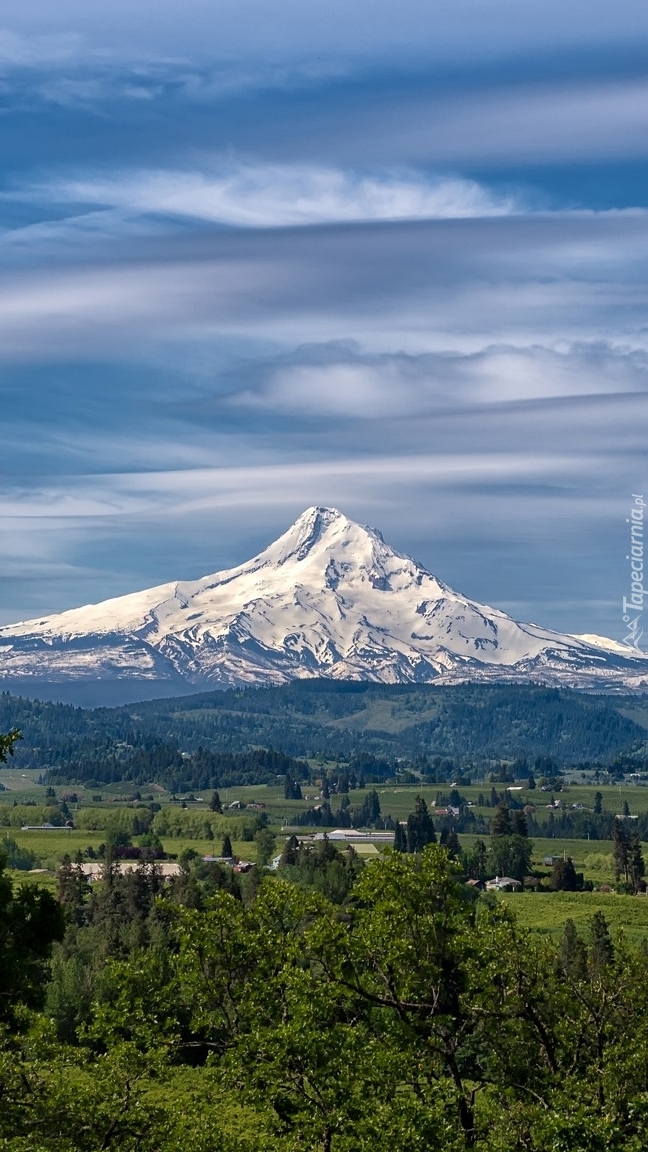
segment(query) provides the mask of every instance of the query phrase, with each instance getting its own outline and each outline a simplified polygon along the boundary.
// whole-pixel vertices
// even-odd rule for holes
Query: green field
[[[581,934],[586,934],[591,918],[596,911],[602,911],[613,934],[622,931],[627,938],[636,942],[648,938],[648,898],[617,895],[613,893],[587,892],[578,893],[559,892],[545,893],[504,894],[498,898],[514,912],[521,927],[555,935],[562,933],[566,919],[572,919]]]

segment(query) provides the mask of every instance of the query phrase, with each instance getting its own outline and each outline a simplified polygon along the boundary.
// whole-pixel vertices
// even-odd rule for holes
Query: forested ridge
[[[645,758],[647,734],[636,699],[592,697],[572,691],[520,685],[396,686],[308,681],[271,689],[246,689],[210,693],[108,709],[88,710],[0,695],[0,730],[19,727],[25,737],[16,750],[15,766],[49,769],[60,779],[110,781],[158,779],[168,787],[205,787],[208,758],[215,757],[224,780],[264,783],[272,769],[269,762],[249,757],[260,748],[278,750],[295,761],[307,756],[352,757],[367,754],[388,759],[442,756],[496,758],[552,756],[561,764],[608,763],[618,756]],[[225,757],[232,754],[246,758],[236,765]],[[192,766],[179,763],[191,756]]]

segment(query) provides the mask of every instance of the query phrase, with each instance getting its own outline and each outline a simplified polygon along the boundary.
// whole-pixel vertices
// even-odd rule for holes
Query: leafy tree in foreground
[[[14,746],[18,741],[23,739],[21,732],[16,728],[12,728],[9,732],[4,734],[0,733],[0,763],[6,763],[8,756],[13,756],[14,752]]]

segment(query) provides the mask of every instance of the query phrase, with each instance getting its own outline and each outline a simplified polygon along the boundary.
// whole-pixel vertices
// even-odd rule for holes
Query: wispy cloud
[[[508,215],[521,209],[513,196],[495,194],[475,181],[448,177],[431,178],[413,171],[366,174],[319,166],[258,164],[215,165],[213,171],[135,171],[105,177],[93,176],[51,182],[28,193],[29,197],[63,203],[118,209],[126,215],[156,215],[187,218],[238,227],[267,228],[335,222],[488,217]]]

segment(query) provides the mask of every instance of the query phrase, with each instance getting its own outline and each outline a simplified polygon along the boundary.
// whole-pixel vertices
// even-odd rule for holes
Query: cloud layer
[[[648,21],[640,5],[473,0],[428,6],[416,0],[339,4],[258,3],[114,4],[107,10],[66,0],[54,7],[26,0],[0,37],[1,137],[5,164],[0,196],[0,397],[4,435],[0,479],[0,620],[36,615],[177,577],[188,578],[237,563],[261,548],[309,503],[330,503],[384,531],[386,538],[471,595],[559,629],[619,635],[628,493],[643,490],[648,369],[648,121],[644,66]]]

